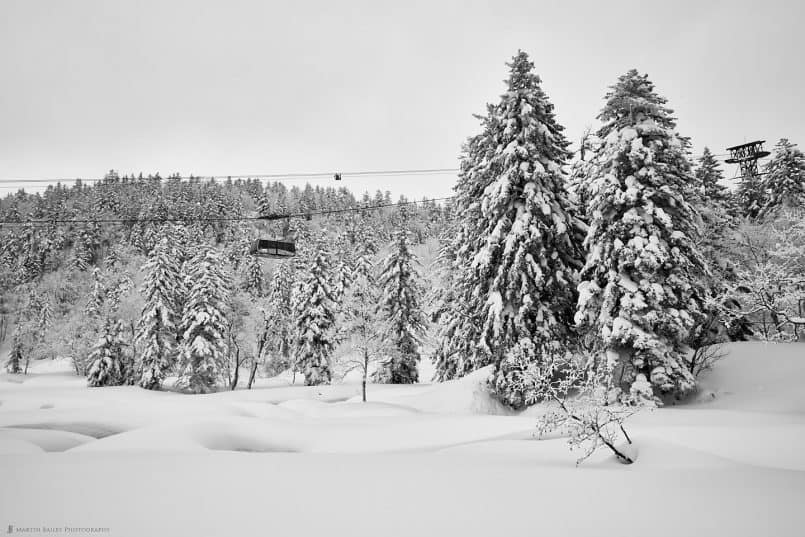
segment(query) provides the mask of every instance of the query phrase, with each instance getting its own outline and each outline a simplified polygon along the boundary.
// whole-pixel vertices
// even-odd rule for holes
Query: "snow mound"
[[[712,425],[705,427],[666,427],[656,431],[645,431],[642,435],[666,439],[672,445],[679,448],[700,451],[725,460],[733,461],[737,464],[785,470],[805,471],[805,457],[801,447],[805,441],[805,424],[767,425],[744,426],[725,426]]]
[[[346,402],[328,403],[316,400],[290,400],[276,405],[280,408],[294,411],[301,415],[317,418],[351,418],[374,417],[388,417],[409,415],[419,413],[416,409],[398,405],[386,403],[369,402],[363,403],[359,397]]]
[[[16,438],[0,435],[0,455],[23,455],[40,454],[44,452],[42,448],[31,442]]]
[[[489,391],[486,382],[492,373],[494,367],[490,365],[473,372],[462,378],[438,384],[423,386],[412,385],[410,389],[387,390],[374,392],[370,386],[367,397],[370,401],[394,404],[426,412],[452,414],[514,415],[513,411],[495,399]],[[359,397],[353,397],[349,402],[361,401]]]
[[[713,370],[702,375],[694,402],[704,404],[711,408],[799,414],[805,413],[805,392],[802,388],[801,378],[805,370],[805,343],[796,343],[741,342],[724,345],[726,356],[715,364]]]
[[[2,428],[0,431],[0,441],[7,440],[16,440],[26,442],[38,446],[42,451],[51,452],[59,452],[68,450],[82,444],[96,440],[94,437],[61,430],[36,429],[22,428]]]
[[[224,419],[206,420],[160,426],[146,427],[104,438],[91,443],[79,446],[71,451],[109,452],[136,451],[181,452],[210,450],[216,451],[265,452],[297,452],[307,449],[307,435],[300,433],[300,427],[287,421],[259,420],[248,418],[231,417]]]

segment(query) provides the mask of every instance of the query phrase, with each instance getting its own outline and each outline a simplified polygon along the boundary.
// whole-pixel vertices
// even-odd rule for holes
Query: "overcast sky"
[[[576,141],[586,126],[593,125],[607,87],[631,67],[647,73],[678,116],[680,133],[692,137],[697,153],[705,144],[719,154],[729,145],[765,138],[769,147],[782,136],[805,146],[804,65],[805,1],[648,2],[442,1],[405,2],[355,1],[222,1],[0,0],[0,178],[98,177],[111,167],[123,173],[242,174],[456,167],[462,141],[479,129],[472,114],[484,112],[484,103],[498,100],[507,72],[505,64],[520,48],[529,53],[570,139]],[[356,191],[381,189],[412,197],[449,195],[455,178],[447,175],[343,181]]]

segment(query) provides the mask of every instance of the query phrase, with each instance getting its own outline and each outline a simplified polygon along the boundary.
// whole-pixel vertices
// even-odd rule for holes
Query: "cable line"
[[[16,221],[2,220],[0,225],[16,226],[33,225],[48,225],[53,226],[77,224],[108,224],[171,223],[186,224],[200,222],[229,222],[252,221],[273,221],[296,218],[306,218],[352,212],[368,211],[399,206],[414,205],[420,203],[445,201],[455,199],[456,195],[447,197],[372,205],[346,208],[284,214],[278,213],[255,216],[225,217],[198,217],[176,218],[128,218],[88,219],[43,219]]]
[[[219,175],[192,175],[159,177],[162,181],[169,180],[188,180],[192,179],[203,180],[274,179],[278,180],[293,181],[323,178],[334,178],[338,179],[352,177],[390,177],[416,175],[435,175],[459,173],[460,168],[425,168],[423,169],[409,169],[331,172],[308,172],[241,174]],[[82,183],[97,183],[108,179],[108,177],[98,178],[83,178],[77,177],[71,178],[63,177],[61,178],[14,178],[0,179],[0,189],[20,189],[25,187],[19,185],[52,184],[65,184],[72,187],[79,179]],[[143,177],[123,176],[133,181],[154,179],[154,175]],[[728,153],[712,154],[713,157],[721,157],[728,156]],[[693,160],[699,160],[702,155],[689,157]]]
[[[162,181],[179,179],[184,180],[197,179],[201,180],[274,179],[297,180],[324,178],[334,178],[338,179],[346,177],[388,177],[414,175],[430,175],[458,173],[459,168],[427,168],[425,169],[405,169],[361,171],[335,172],[287,173],[253,174],[219,175],[197,175],[159,177]],[[93,183],[108,180],[108,177],[102,178],[36,178],[0,179],[0,188],[19,188],[15,186],[1,186],[11,184],[17,185],[24,184],[51,183],[74,183],[79,180],[83,183]],[[154,176],[142,177],[142,180],[154,180]],[[140,177],[126,178],[135,181],[140,181]],[[115,184],[119,184],[122,182],[119,177]]]

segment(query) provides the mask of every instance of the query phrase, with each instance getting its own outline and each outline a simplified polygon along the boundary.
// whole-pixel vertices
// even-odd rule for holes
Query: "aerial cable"
[[[217,175],[197,175],[159,177],[161,181],[177,180],[216,180],[273,179],[300,180],[322,178],[333,178],[337,180],[350,177],[385,177],[458,173],[459,168],[428,168],[424,169],[404,169],[360,171],[334,172],[288,173]],[[0,179],[0,185],[19,184],[53,183],[72,184],[79,180],[83,183],[95,183],[109,180],[108,176],[101,178],[30,178]],[[140,177],[123,176],[129,181],[154,180],[155,175]],[[119,176],[114,184],[120,184],[123,178]],[[16,187],[6,187],[0,186],[0,188],[18,188]]]
[[[313,217],[354,212],[362,212],[409,205],[413,205],[426,202],[435,202],[451,200],[457,196],[448,196],[446,197],[369,205],[346,208],[292,213],[272,213],[264,215],[229,217],[197,217],[175,218],[111,218],[89,219],[66,219],[62,218],[48,219],[32,219],[20,221],[1,220],[0,224],[12,226],[36,225],[51,226],[83,224],[127,224],[150,223],[167,223],[188,224],[200,222],[229,222],[262,221],[275,221],[287,219],[300,218],[308,219]]]
[[[423,169],[404,169],[336,172],[308,172],[245,174],[215,175],[192,175],[159,177],[162,181],[171,180],[223,180],[272,179],[288,181],[308,180],[322,178],[333,178],[338,181],[344,178],[357,177],[391,177],[415,175],[434,175],[460,173],[460,168],[425,168]],[[63,184],[67,186],[74,186],[79,179],[82,183],[93,184],[105,181],[109,177],[97,178],[63,177],[61,178],[24,178],[0,179],[0,189],[19,189],[24,187],[19,185],[48,184]],[[155,179],[154,175],[142,177],[126,176],[117,179],[125,178],[133,181]],[[728,153],[711,155],[717,157],[728,156]],[[702,155],[690,157],[694,160],[698,160]]]

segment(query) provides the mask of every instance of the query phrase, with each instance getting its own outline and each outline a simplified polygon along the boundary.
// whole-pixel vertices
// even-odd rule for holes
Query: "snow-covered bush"
[[[371,249],[364,247],[362,252],[357,256],[341,310],[340,331],[343,336],[338,363],[344,375],[356,370],[361,373],[362,393],[362,400],[366,402],[366,387],[370,369],[378,364],[390,347],[385,335],[387,331],[385,324],[380,320],[379,309],[381,294],[376,278]]]
[[[769,340],[791,340],[804,330],[805,312],[801,311],[805,300],[805,210],[780,210],[775,218],[761,222],[747,222],[739,229],[734,253],[735,267],[734,276],[727,281],[723,299],[718,303],[724,316],[728,319],[749,319],[757,337]]]
[[[631,386],[631,392],[623,393],[613,379],[614,362],[610,360],[600,360],[590,367],[571,360],[554,361],[533,374],[537,382],[537,396],[551,406],[540,418],[538,429],[540,435],[556,432],[568,435],[568,444],[572,450],[581,450],[582,454],[577,463],[578,465],[603,446],[612,451],[620,462],[631,465],[635,460],[631,446],[632,442],[624,427],[625,421],[637,412],[655,407],[652,386],[642,374],[638,374]],[[625,439],[627,446],[621,445]]]

